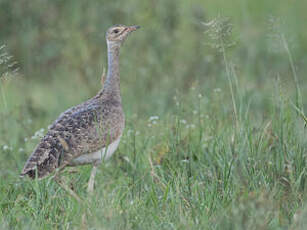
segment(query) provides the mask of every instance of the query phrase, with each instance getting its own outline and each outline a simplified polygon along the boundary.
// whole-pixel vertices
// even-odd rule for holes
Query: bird
[[[94,188],[94,184],[97,168],[101,162],[110,158],[117,148],[119,144],[125,125],[125,116],[123,111],[120,90],[120,81],[119,60],[120,48],[130,33],[140,28],[140,26],[127,26],[119,24],[109,28],[106,33],[106,37],[108,56],[108,65],[107,75],[104,81],[102,89],[93,97],[82,103],[71,108],[60,114],[58,118],[48,127],[48,131],[42,138],[26,162],[24,167],[20,175],[21,177],[28,176],[32,179],[43,179],[54,172],[54,179],[68,192],[77,199],[79,199],[75,193],[59,179],[59,174],[66,166],[76,166],[88,164],[93,164],[88,184],[87,191],[92,194]]]

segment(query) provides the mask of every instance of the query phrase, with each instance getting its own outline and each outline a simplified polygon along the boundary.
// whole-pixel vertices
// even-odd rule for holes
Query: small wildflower
[[[221,90],[220,88],[215,88],[214,91],[214,93],[218,93],[222,91]]]
[[[195,115],[199,112],[197,110],[193,110],[193,114]]]
[[[43,132],[44,134],[44,128],[41,128],[41,129],[35,132],[35,134],[30,138],[34,140],[34,139],[38,139],[43,137],[44,136]]]
[[[159,120],[158,119],[160,118],[157,116],[151,116],[150,118],[149,116],[149,121]]]
[[[202,98],[202,94],[198,94],[198,98]]]
[[[9,146],[8,145],[4,145],[3,148],[4,151],[9,149]]]
[[[181,122],[179,123],[186,124],[187,122],[187,121],[183,119],[179,121]]]
[[[20,152],[24,152],[24,149],[23,148],[19,148],[18,152],[19,151]]]
[[[149,122],[148,127],[152,127],[152,126],[157,124],[159,119],[159,116],[152,116],[150,117],[149,118]]]
[[[28,140],[28,138],[24,138],[24,142],[27,142]]]
[[[187,124],[186,127],[188,129],[194,129],[196,126],[193,124]]]
[[[136,131],[135,134],[136,136],[140,134],[140,131]]]

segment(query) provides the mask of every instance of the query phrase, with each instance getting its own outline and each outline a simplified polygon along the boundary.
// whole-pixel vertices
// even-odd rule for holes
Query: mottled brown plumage
[[[22,176],[27,175],[34,179],[37,173],[38,178],[42,178],[55,171],[56,168],[64,167],[70,165],[82,164],[82,162],[72,162],[76,159],[81,156],[90,154],[106,148],[119,139],[123,132],[125,121],[121,103],[119,75],[119,50],[121,45],[131,31],[135,30],[139,27],[131,26],[116,25],[110,28],[107,32],[106,37],[108,45],[108,73],[102,90],[94,97],[81,104],[67,110],[58,117],[49,128],[45,136],[43,137],[26,163],[21,173]],[[95,164],[94,159],[91,163]]]

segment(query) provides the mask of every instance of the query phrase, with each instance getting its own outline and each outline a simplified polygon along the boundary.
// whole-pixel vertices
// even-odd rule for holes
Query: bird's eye
[[[117,29],[116,29],[112,32],[117,33],[120,31]]]

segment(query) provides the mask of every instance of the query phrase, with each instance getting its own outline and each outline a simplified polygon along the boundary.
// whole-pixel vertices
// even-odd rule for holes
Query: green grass
[[[106,2],[102,5],[92,2],[86,6],[80,1],[53,2],[49,1],[37,1],[27,8],[4,0],[0,9],[0,22],[8,25],[0,33],[8,49],[20,66],[18,76],[7,75],[0,80],[0,229],[234,229],[283,229],[304,230],[307,223],[306,149],[307,145],[306,124],[306,74],[307,33],[305,29],[306,5],[303,1],[290,4],[282,1],[278,5],[272,0],[247,1],[243,0],[225,1],[157,1],[154,8],[150,2],[133,0],[128,3]],[[131,24],[141,24],[142,28],[127,40],[121,51],[121,87],[126,120],[126,128],[117,152],[112,159],[99,167],[93,196],[89,197],[86,192],[91,166],[78,167],[76,173],[64,172],[67,184],[86,202],[79,204],[50,178],[38,182],[19,178],[19,174],[27,158],[48,126],[62,111],[94,95],[99,89],[100,75],[105,62],[105,47],[102,32],[111,24],[127,22]],[[217,17],[224,23],[205,26],[200,22],[208,22]],[[270,19],[272,14],[284,22]],[[222,20],[227,15],[232,21]]]

